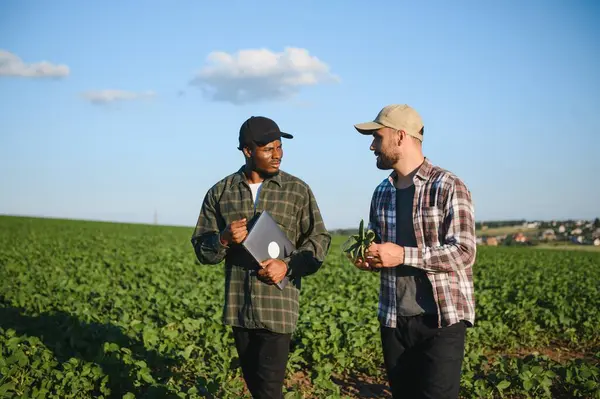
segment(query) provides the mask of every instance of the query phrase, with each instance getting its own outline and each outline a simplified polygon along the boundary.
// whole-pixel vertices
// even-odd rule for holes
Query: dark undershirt
[[[437,307],[433,295],[431,284],[424,271],[410,266],[401,265],[396,268],[396,288],[397,316],[412,316],[422,314],[437,314]],[[413,222],[413,202],[415,191],[415,185],[409,187],[404,189],[396,189],[396,243],[401,246],[412,247],[418,247],[416,240]]]

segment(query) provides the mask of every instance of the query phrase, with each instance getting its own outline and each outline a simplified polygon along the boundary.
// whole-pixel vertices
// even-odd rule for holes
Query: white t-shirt
[[[262,184],[262,182],[259,183],[249,184],[252,194],[253,198],[254,207],[256,207],[256,203]]]

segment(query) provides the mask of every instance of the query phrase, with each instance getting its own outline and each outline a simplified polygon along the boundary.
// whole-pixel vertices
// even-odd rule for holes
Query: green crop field
[[[231,332],[220,324],[223,291],[223,267],[198,265],[189,242],[191,228],[8,217],[0,217],[0,398],[233,398],[248,397],[241,378]],[[476,328],[469,329],[461,387],[462,398],[508,397],[600,398],[600,289],[600,253],[522,248],[480,247],[475,268],[477,312]],[[376,318],[378,275],[356,270],[341,262],[339,247],[344,237],[336,237],[326,263],[318,273],[303,280],[300,321],[292,343],[286,386],[286,398],[390,397],[383,374],[381,349]]]

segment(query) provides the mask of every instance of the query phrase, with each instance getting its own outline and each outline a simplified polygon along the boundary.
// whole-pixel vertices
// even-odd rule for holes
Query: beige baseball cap
[[[384,106],[373,121],[353,125],[361,134],[372,134],[374,130],[379,129],[383,127],[387,127],[398,130],[403,130],[409,135],[423,141],[423,135],[419,133],[423,127],[423,123],[419,114],[411,107],[405,104],[393,104]]]

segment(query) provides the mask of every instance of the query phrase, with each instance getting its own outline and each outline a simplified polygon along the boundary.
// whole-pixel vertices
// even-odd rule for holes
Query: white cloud
[[[328,82],[336,82],[340,79],[331,73],[328,65],[309,53],[307,49],[287,47],[283,52],[275,53],[266,49],[250,49],[242,50],[234,54],[229,54],[225,52],[211,52],[207,58],[207,64],[198,73],[190,83],[201,88],[207,96],[216,101],[223,101],[240,104],[264,100],[287,99],[296,95],[303,86],[310,86]]]
[[[44,61],[27,64],[18,56],[8,51],[0,49],[0,76],[8,76],[32,78],[42,78],[46,77],[59,78],[68,76],[70,72],[68,65],[59,65]]]
[[[113,102],[120,101],[135,100],[154,97],[155,95],[154,91],[137,92],[133,92],[129,91],[112,89],[108,89],[104,90],[90,91],[82,93],[83,98],[92,103],[98,105],[103,104],[107,104]]]

